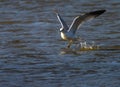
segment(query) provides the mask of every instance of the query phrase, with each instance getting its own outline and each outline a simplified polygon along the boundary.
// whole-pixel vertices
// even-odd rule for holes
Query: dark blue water
[[[0,87],[119,87],[120,85],[120,24],[120,1],[118,0],[75,0],[63,0],[65,1],[57,0],[51,0],[53,1],[45,0],[1,0],[0,3]],[[87,12],[102,9],[106,9],[107,11],[105,13],[88,23],[86,23],[82,26],[81,26],[76,35],[79,36],[87,42],[90,43],[94,40],[97,45],[100,45],[101,49],[99,50],[93,50],[85,51],[75,50],[75,44],[71,45],[73,50],[63,50],[66,46],[67,42],[61,40],[60,38],[59,31],[60,25],[54,12],[55,9],[59,10],[59,12],[66,22],[70,25],[75,16],[83,14]]]

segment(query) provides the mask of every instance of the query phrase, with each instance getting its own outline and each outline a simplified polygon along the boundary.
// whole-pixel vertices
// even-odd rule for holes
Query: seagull
[[[80,28],[81,25],[85,22],[93,19],[104,13],[106,10],[96,10],[98,11],[94,11],[86,13],[80,16],[75,17],[71,25],[70,26],[69,28],[66,23],[62,18],[58,12],[55,12],[60,23],[61,24],[60,33],[62,39],[68,41],[68,43],[67,48],[71,48],[70,47],[75,40],[75,36],[76,30]]]

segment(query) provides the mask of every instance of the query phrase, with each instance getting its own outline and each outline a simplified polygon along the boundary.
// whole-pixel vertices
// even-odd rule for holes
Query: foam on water
[[[100,48],[99,44],[98,46],[93,40],[91,43],[89,43],[86,41],[81,41],[77,42],[78,43],[74,46],[76,47],[66,48],[62,48],[60,55],[61,54],[74,54],[77,55],[75,54],[80,54],[82,50],[83,51],[88,51],[99,50]]]

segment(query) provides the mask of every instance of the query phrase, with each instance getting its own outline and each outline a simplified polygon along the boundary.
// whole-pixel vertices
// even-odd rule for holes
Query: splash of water
[[[78,45],[77,43],[77,47],[76,45],[77,49],[82,50],[95,50],[99,49],[99,45],[95,45],[97,44],[93,41],[90,43],[85,42],[87,41],[80,41]]]

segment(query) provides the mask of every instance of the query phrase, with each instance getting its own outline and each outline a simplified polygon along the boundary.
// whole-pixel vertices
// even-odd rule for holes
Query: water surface
[[[120,32],[119,28],[120,20],[120,0],[111,0],[107,1],[103,0],[76,0],[78,1],[70,0],[63,0],[65,1],[57,0],[51,0],[53,1],[45,0],[1,0],[0,3],[0,87],[119,87],[120,85]],[[66,22],[70,25],[75,16],[80,15],[87,12],[96,10],[100,9],[104,9],[108,10],[104,14],[88,23],[86,23],[78,30],[77,35],[89,43],[93,41],[98,45],[102,46],[102,50],[76,51],[67,50],[63,50],[67,43],[60,39],[59,31],[60,25],[54,12],[54,9],[58,9],[60,13],[64,18]],[[74,50],[75,44],[72,47]]]

